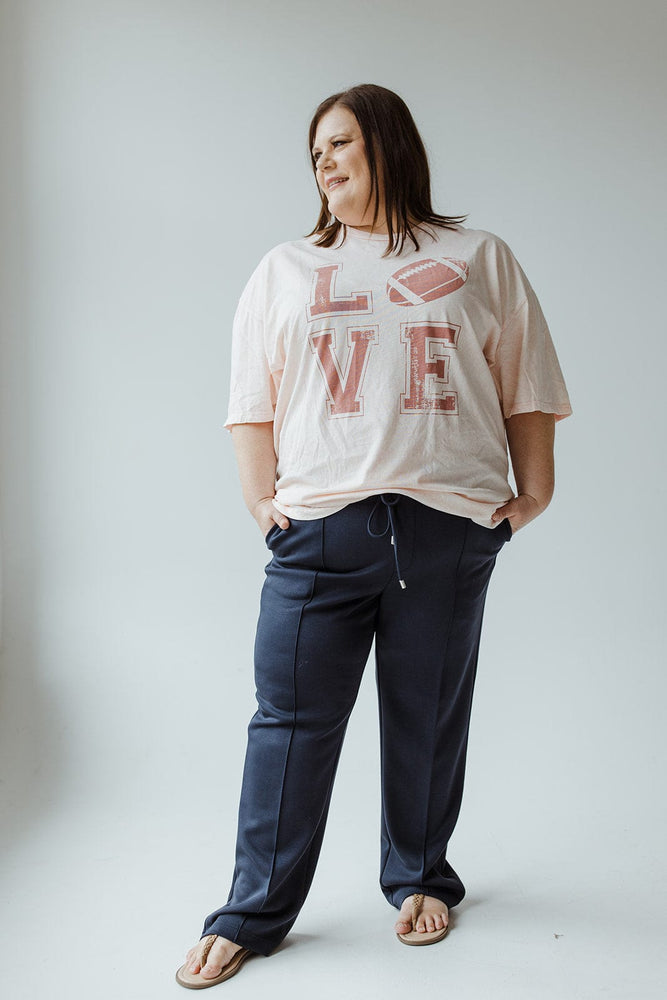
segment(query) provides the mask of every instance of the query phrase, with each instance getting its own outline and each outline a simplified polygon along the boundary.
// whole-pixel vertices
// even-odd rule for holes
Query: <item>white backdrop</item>
[[[576,412],[557,427],[557,492],[550,510],[505,547],[491,585],[472,727],[466,795],[450,858],[470,889],[447,953],[395,955],[393,918],[376,886],[379,850],[377,725],[370,662],[341,762],[324,850],[311,895],[290,939],[302,945],[245,968],[233,988],[293,990],[307,967],[322,996],[399,996],[415,974],[438,976],[443,963],[459,997],[496,996],[658,996],[665,926],[664,807],[664,444],[665,8],[661,2],[485,0],[322,4],[196,0],[18,0],[2,4],[3,175],[1,492],[3,589],[2,706],[4,909],[2,973],[14,996],[162,996],[185,949],[198,938],[203,917],[226,899],[232,867],[236,809],[247,722],[254,708],[252,644],[267,550],[241,499],[226,418],[231,319],[244,281],[267,249],[311,230],[319,205],[307,157],[307,123],[322,97],[356,83],[375,82],[397,91],[410,106],[430,153],[436,208],[505,238],[541,298]],[[387,959],[372,965],[352,929],[362,911],[370,949],[387,938]],[[333,980],[334,946],[358,961],[354,981]],[[474,927],[488,919],[488,936],[477,950]]]

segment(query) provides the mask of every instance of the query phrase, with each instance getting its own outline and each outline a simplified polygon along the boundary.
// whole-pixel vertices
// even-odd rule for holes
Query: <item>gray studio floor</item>
[[[614,863],[610,844],[578,854],[550,849],[544,853],[527,838],[496,837],[473,795],[457,830],[454,848],[458,869],[466,874],[468,897],[453,913],[452,931],[443,943],[423,949],[402,946],[391,931],[395,916],[375,885],[377,859],[374,793],[363,796],[354,802],[343,789],[335,797],[321,861],[311,893],[291,934],[273,957],[251,959],[234,979],[215,987],[212,996],[256,997],[267,990],[275,998],[314,995],[321,999],[427,996],[430,989],[459,1000],[537,1000],[607,997],[648,999],[665,996],[665,897],[657,888],[661,874],[639,855],[634,872]],[[200,820],[205,813],[216,815],[217,805],[180,787],[169,798],[147,795],[142,805],[137,796],[52,808],[36,823],[25,822],[4,853],[2,937],[3,996],[17,1000],[80,998],[139,1000],[185,996],[172,977],[185,949],[198,938],[200,919],[223,899],[233,845],[231,828],[220,832]],[[355,762],[349,754],[341,770],[351,772]]]

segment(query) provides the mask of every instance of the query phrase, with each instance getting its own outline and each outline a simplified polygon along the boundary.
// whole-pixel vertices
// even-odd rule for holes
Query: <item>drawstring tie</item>
[[[399,501],[399,494],[380,494],[368,518],[367,527],[368,534],[372,537],[380,537],[384,536],[391,526],[391,543],[394,547],[394,555],[398,579],[401,588],[406,589],[406,584],[402,577],[399,564],[397,539],[393,513],[392,509]],[[384,505],[386,517],[386,523],[383,531],[374,531],[371,526],[374,515],[380,509],[382,504]]]

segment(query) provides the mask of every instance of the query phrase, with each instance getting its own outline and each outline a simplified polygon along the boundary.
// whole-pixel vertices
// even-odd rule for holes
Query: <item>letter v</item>
[[[369,358],[371,345],[379,343],[379,334],[377,326],[347,329],[347,353],[344,373],[335,350],[335,331],[331,329],[309,334],[309,343],[324,379],[328,396],[327,409],[329,418],[344,416],[363,415],[364,398],[361,391]]]

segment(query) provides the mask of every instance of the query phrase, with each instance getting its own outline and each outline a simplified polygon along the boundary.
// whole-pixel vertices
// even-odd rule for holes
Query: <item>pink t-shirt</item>
[[[434,508],[470,518],[487,527],[495,507],[512,497],[504,420],[513,414],[541,410],[561,419],[571,413],[570,401],[547,324],[533,289],[506,242],[491,232],[458,226],[418,233],[419,252],[408,238],[401,254],[382,258],[388,238],[348,228],[345,241],[331,248],[315,247],[313,236],[279,244],[263,256],[244,288],[234,317],[229,407],[225,428],[240,423],[273,421],[277,461],[275,507],[289,517],[307,520],[325,516],[369,495],[390,492],[407,495]]]

